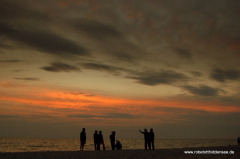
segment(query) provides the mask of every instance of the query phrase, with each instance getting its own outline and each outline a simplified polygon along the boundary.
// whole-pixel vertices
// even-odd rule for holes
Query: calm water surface
[[[79,147],[80,143],[78,138],[0,138],[0,152],[14,152],[37,151],[75,151],[79,150],[80,146]],[[211,140],[162,140],[159,139],[155,140],[155,149],[174,148],[196,147],[219,146],[237,145],[237,141],[232,139],[226,140],[215,140],[217,139]],[[144,144],[143,146],[144,140],[142,139],[119,139],[123,146],[123,149],[144,149]],[[88,139],[86,144],[84,150],[94,150],[93,139]],[[110,142],[109,140],[105,140],[105,144],[106,150],[110,150]]]

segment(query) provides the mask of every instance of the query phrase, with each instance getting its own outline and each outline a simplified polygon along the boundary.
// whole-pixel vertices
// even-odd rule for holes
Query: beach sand
[[[35,158],[40,159],[44,158],[55,159],[63,158],[70,159],[87,159],[91,158],[98,159],[149,159],[161,159],[159,158],[168,159],[174,159],[181,158],[179,159],[190,158],[195,158],[199,159],[206,158],[219,158],[223,159],[224,158],[228,158],[239,159],[240,157],[240,146],[236,145],[232,146],[209,147],[189,148],[171,149],[167,149],[145,150],[119,150],[111,151],[113,150],[97,151],[56,151],[34,152],[13,152],[0,153],[0,159],[26,159]],[[184,154],[184,151],[199,151],[197,150],[202,151],[210,150],[225,151],[234,151],[234,154]]]

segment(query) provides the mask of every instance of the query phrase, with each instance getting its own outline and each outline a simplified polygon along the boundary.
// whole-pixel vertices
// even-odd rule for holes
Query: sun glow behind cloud
[[[31,118],[35,115],[42,116],[46,116],[53,118],[59,118],[64,121],[74,121],[76,122],[80,119],[85,121],[89,125],[96,125],[95,120],[101,120],[101,124],[110,126],[117,122],[113,119],[117,118],[121,125],[139,125],[139,121],[141,121],[140,123],[150,124],[149,122],[153,123],[157,121],[161,123],[163,119],[169,118],[173,120],[172,122],[178,122],[183,119],[178,119],[173,112],[165,109],[181,109],[182,111],[178,112],[177,115],[183,115],[188,114],[189,111],[200,111],[214,113],[223,113],[240,112],[240,108],[238,107],[229,105],[223,106],[218,102],[211,102],[189,101],[173,99],[174,100],[146,99],[129,99],[105,97],[99,95],[80,92],[75,92],[59,90],[55,90],[44,88],[32,89],[28,89],[32,91],[27,91],[22,88],[22,91],[15,92],[15,94],[8,94],[8,92],[1,92],[0,100],[3,110],[2,115],[6,114],[18,116],[23,116]],[[37,120],[46,120],[44,117]],[[10,108],[14,106],[14,110]],[[27,107],[27,110],[23,111]]]

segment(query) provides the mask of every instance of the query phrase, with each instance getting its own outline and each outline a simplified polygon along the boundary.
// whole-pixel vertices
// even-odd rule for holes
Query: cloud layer
[[[0,60],[0,63],[15,63],[20,62],[20,60]]]
[[[16,29],[12,27],[11,26],[0,22],[0,33],[4,36],[12,40],[32,48],[43,52],[53,54],[59,56],[67,56],[67,54],[82,56],[86,56],[90,54],[89,53],[88,50],[72,41],[48,31],[40,30],[35,29],[35,30],[22,28]]]
[[[186,85],[182,87],[184,89],[195,95],[206,96],[217,96],[218,94],[219,89],[218,91],[218,89],[203,85],[201,85],[197,87]]]
[[[171,84],[185,82],[189,79],[187,76],[181,73],[176,72],[171,70],[162,70],[158,71],[149,71],[136,73],[135,75],[127,77],[131,79],[137,80],[138,83],[151,86],[162,84]]]
[[[23,78],[13,78],[19,80],[33,81],[39,81],[41,79],[39,78],[34,78],[27,77]]]
[[[92,115],[88,114],[74,115],[68,115],[68,117],[72,117],[83,118],[106,118],[104,119],[112,118],[110,119],[120,118],[125,119],[138,118],[137,116],[129,114],[119,113],[106,113],[102,115]]]
[[[240,78],[240,71],[233,69],[225,69],[227,70],[221,69],[214,69],[211,73],[210,77],[215,80],[219,82],[226,82],[228,80],[239,80]]]
[[[68,72],[73,71],[78,72],[82,71],[80,69],[74,66],[69,65],[65,63],[59,62],[53,62],[49,65],[51,66],[45,66],[40,68],[46,71],[53,72]]]

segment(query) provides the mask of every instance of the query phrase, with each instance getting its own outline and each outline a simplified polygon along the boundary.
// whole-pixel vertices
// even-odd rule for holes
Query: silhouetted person
[[[100,151],[100,147],[101,143],[103,146],[103,150],[105,150],[105,146],[103,138],[102,131],[99,131],[99,149]]]
[[[81,133],[80,134],[80,152],[82,150],[83,152],[84,145],[86,142],[86,135],[85,128],[83,128]]]
[[[95,150],[99,150],[99,135],[97,130],[95,130],[95,132],[93,136],[94,138],[94,144]]]
[[[149,151],[151,148],[151,144],[152,146],[153,151],[155,149],[154,146],[154,133],[152,128],[151,127],[149,134],[149,140],[148,138],[149,146]]]
[[[121,141],[116,140],[116,145],[115,145],[117,150],[121,150],[122,146],[123,145],[119,142]]]
[[[144,131],[143,133],[140,129],[139,131],[143,134],[144,134],[145,146],[145,150],[147,150],[148,140],[149,134],[147,130],[148,129],[144,129]]]
[[[238,141],[237,139],[239,146],[240,144],[240,137],[238,137]]]
[[[116,132],[114,131],[113,130],[111,136],[110,134],[110,139],[112,150],[115,150],[115,136]]]

